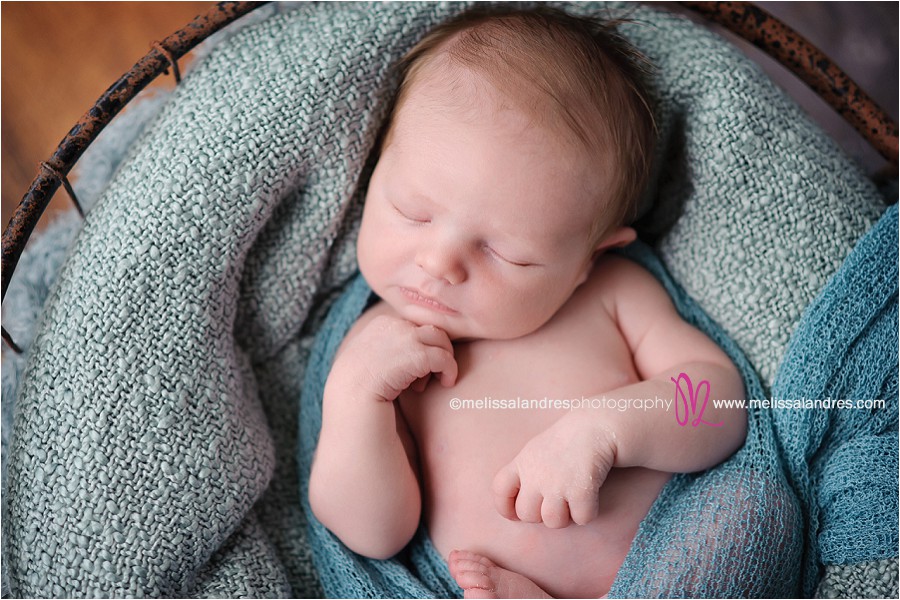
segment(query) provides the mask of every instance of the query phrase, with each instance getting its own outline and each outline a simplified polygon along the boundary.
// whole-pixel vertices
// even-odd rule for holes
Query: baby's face
[[[419,324],[431,324],[446,330],[452,339],[510,339],[530,333],[548,321],[586,277],[591,265],[590,229],[599,203],[591,199],[587,182],[597,172],[580,153],[512,107],[496,108],[493,100],[464,107],[444,99],[440,83],[418,82],[395,119],[391,138],[374,171],[367,194],[357,251],[360,269],[372,289],[406,319]]]

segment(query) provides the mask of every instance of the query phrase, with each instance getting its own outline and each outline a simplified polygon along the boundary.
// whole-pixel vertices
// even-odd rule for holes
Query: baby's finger
[[[520,489],[515,501],[516,514],[521,521],[529,523],[541,523],[541,507],[543,499],[539,492],[531,492],[527,490]]]
[[[549,528],[556,529],[567,527],[570,523],[569,505],[563,497],[549,497],[545,496],[541,508],[541,519],[545,526]]]
[[[428,358],[430,372],[440,374],[440,381],[443,386],[449,387],[455,384],[458,373],[458,366],[451,352],[439,347],[431,346],[426,346],[426,354]]]
[[[569,510],[572,521],[579,525],[584,525],[594,520],[599,514],[599,503],[597,494],[582,492],[577,493],[568,497]]]
[[[448,335],[444,330],[432,325],[424,325],[416,327],[416,332],[419,340],[424,344],[442,348],[453,354],[453,349],[452,343]]]
[[[493,481],[492,486],[492,490],[495,506],[499,514],[505,518],[513,521],[517,521],[518,517],[516,513],[515,503],[520,487],[520,482],[517,470],[514,465],[511,463],[498,472]]]
[[[420,393],[424,391],[432,375],[430,372],[429,374],[424,376],[417,379],[411,384],[410,388],[414,391]]]

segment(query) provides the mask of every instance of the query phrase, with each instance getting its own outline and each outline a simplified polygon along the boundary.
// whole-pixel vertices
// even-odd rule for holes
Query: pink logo
[[[700,380],[695,388],[687,374],[682,372],[677,378],[670,378],[675,384],[675,415],[679,426],[686,426],[690,417],[694,416],[691,425],[696,428],[701,424],[717,427],[722,426],[723,421],[715,424],[704,421],[702,417],[709,399],[710,387],[708,380]],[[701,389],[705,386],[703,401],[698,410],[698,401]],[[682,380],[686,381],[687,396],[681,386]],[[683,415],[679,414],[679,406],[683,406]]]

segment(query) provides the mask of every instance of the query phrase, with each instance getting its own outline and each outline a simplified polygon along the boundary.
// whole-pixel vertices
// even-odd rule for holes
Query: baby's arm
[[[639,382],[602,393],[606,399],[660,399],[672,408],[643,411],[632,406],[623,412],[615,409],[574,410],[526,444],[514,460],[497,474],[493,487],[497,509],[505,517],[557,527],[590,522],[599,514],[598,493],[611,467],[643,467],[670,472],[691,472],[706,469],[723,461],[743,444],[746,433],[746,412],[742,409],[719,408],[713,404],[716,399],[744,399],[744,389],[740,374],[725,354],[705,335],[681,319],[664,289],[653,276],[629,260],[607,256],[586,283],[601,303],[596,307],[611,314],[632,354]],[[703,422],[722,425],[691,424],[698,414],[691,414],[685,425],[680,424],[673,406],[684,399],[677,397],[675,383],[684,372],[695,388],[703,381],[709,382],[709,400],[702,414]],[[705,388],[696,407],[699,412],[705,396]],[[679,415],[683,423],[685,415],[681,405]],[[686,381],[680,381],[686,393]]]
[[[650,274],[631,261],[610,256],[600,283],[611,292],[605,302],[632,353],[635,369],[642,381],[605,393],[608,398],[633,398],[660,399],[672,408],[668,410],[641,411],[633,408],[608,416],[607,422],[616,437],[616,467],[639,466],[670,472],[692,472],[709,468],[725,460],[743,444],[746,435],[747,417],[744,408],[716,407],[715,400],[745,399],[745,391],[740,373],[725,353],[704,334],[681,318],[661,284]],[[694,389],[696,404],[687,411],[691,400],[686,378]],[[708,403],[705,389],[708,381]]]
[[[379,316],[354,326],[338,353],[324,389],[322,427],[310,476],[309,501],[315,516],[353,551],[374,558],[388,558],[404,547],[415,533],[421,515],[421,494],[415,464],[414,448],[407,425],[396,409],[394,400],[410,385],[433,372],[441,374],[441,383],[450,386],[456,381],[456,366],[450,341],[445,332],[432,326],[418,326],[395,317]]]

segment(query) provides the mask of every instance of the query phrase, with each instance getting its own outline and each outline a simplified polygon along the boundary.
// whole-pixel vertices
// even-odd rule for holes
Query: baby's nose
[[[444,280],[451,285],[456,285],[466,280],[466,271],[461,257],[456,253],[446,249],[434,248],[418,253],[416,261],[418,266],[424,270],[427,274],[436,279]]]

